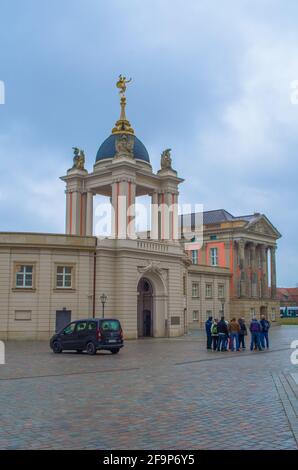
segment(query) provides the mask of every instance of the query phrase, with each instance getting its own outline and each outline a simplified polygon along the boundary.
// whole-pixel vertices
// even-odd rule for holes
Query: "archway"
[[[164,337],[169,335],[168,310],[168,295],[165,281],[160,272],[156,272],[150,265],[149,269],[144,270],[138,282],[137,289],[138,294],[137,323],[137,327],[138,337],[142,338],[147,337]]]
[[[148,337],[153,336],[153,288],[151,282],[147,278],[144,277],[140,279],[138,285],[138,337]]]

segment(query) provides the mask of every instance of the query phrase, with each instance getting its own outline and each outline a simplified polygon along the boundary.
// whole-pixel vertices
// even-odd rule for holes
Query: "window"
[[[199,297],[199,284],[197,283],[192,283],[192,297],[194,298]]]
[[[18,265],[16,269],[16,288],[32,288],[33,286],[33,266],[31,265]]]
[[[92,322],[88,323],[88,330],[96,330],[97,326],[96,322]]]
[[[206,293],[205,291],[206,298],[212,298],[212,284],[206,284]]]
[[[211,235],[210,238],[210,240],[216,240],[217,239],[217,235]]]
[[[276,310],[277,309],[273,308],[271,310],[271,320],[274,321],[276,320]]]
[[[57,266],[56,283],[56,287],[59,288],[71,288],[72,286],[72,267],[68,266]]]
[[[199,317],[199,313],[198,310],[194,310],[193,313],[193,321],[198,321]]]
[[[118,320],[105,320],[101,322],[101,326],[102,330],[107,331],[119,331],[120,329],[120,324]]]
[[[198,263],[198,250],[193,250],[192,253],[192,263],[197,265]]]
[[[78,332],[78,333],[83,331],[86,330],[87,323],[85,322],[81,322],[77,323],[76,331]]]
[[[218,266],[218,248],[212,248],[210,249],[210,253],[211,265],[214,266]]]
[[[65,335],[69,335],[73,334],[73,333],[75,329],[76,323],[72,323],[66,327],[63,331],[63,332]]]
[[[218,287],[218,298],[220,299],[224,299],[225,297],[225,288],[224,284],[219,284]]]
[[[251,319],[255,317],[255,308],[251,308],[250,311],[250,315]]]

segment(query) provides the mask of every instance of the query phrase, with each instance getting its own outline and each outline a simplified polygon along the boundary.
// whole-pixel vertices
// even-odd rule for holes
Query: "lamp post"
[[[106,294],[103,293],[100,297],[100,298],[102,305],[102,318],[104,318],[104,313],[105,303],[107,302],[107,298]]]

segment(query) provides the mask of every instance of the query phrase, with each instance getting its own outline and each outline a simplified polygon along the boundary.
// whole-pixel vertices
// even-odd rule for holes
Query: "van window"
[[[92,322],[88,323],[88,330],[91,331],[96,330],[97,324],[96,326],[96,322]]]
[[[87,325],[87,322],[81,322],[77,323],[76,331],[79,332],[81,332],[85,330]]]
[[[105,331],[116,331],[120,330],[120,324],[118,320],[105,320],[101,322],[101,328]]]
[[[69,335],[73,333],[75,329],[76,323],[72,323],[66,327],[63,331],[63,333]]]

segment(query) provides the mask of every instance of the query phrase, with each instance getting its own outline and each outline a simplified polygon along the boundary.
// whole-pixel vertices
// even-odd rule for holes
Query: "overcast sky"
[[[173,165],[185,180],[181,192],[181,202],[204,203],[205,210],[224,208],[235,215],[263,212],[284,236],[278,243],[278,286],[294,287],[298,281],[298,257],[297,240],[298,224],[297,191],[298,106],[291,103],[291,82],[298,79],[298,2],[294,0],[88,0],[0,0],[0,80],[5,82],[6,104],[0,106],[0,231],[64,232],[65,205],[64,184],[58,179],[72,164],[72,146],[85,149],[88,169],[92,169],[98,147],[109,134],[119,114],[119,96],[114,85],[119,72],[134,78],[127,94],[128,105],[127,114],[138,136],[147,147],[154,169],[158,169],[161,150],[172,147]]]

